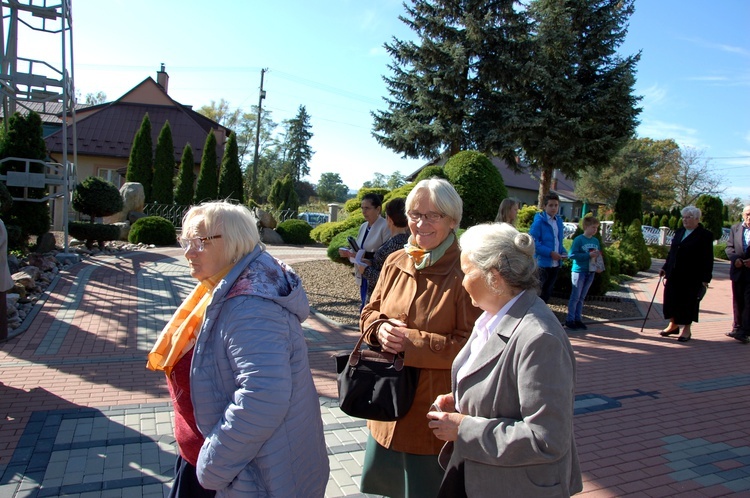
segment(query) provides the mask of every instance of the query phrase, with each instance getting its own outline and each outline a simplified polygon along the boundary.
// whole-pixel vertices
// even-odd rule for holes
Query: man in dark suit
[[[726,253],[730,260],[730,279],[732,284],[733,302],[733,330],[726,334],[745,344],[750,343],[750,252],[748,248],[750,244],[750,205],[745,205],[742,214],[743,221],[732,226],[726,248]]]

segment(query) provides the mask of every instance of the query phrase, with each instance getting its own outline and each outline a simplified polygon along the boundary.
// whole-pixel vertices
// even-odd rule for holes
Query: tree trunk
[[[538,206],[540,209],[544,209],[544,204],[543,200],[545,196],[549,193],[552,179],[553,171],[552,166],[542,165],[540,172],[540,181],[538,199]]]

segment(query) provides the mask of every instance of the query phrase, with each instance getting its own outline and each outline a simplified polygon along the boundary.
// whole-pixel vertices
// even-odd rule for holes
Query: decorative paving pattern
[[[733,447],[725,443],[712,443],[702,438],[689,439],[678,435],[661,438],[666,443],[664,448],[669,452],[663,456],[669,461],[668,466],[674,470],[669,476],[677,481],[694,481],[705,487],[717,485],[721,485],[737,493],[750,491],[750,446]]]

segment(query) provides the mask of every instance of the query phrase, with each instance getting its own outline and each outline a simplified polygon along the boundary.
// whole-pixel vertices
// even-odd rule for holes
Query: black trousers
[[[750,270],[746,269],[737,281],[732,281],[733,307],[733,330],[737,330],[742,334],[746,336],[750,336]]]
[[[539,272],[541,288],[540,298],[546,303],[549,301],[559,272],[560,266],[555,267],[540,267]]]

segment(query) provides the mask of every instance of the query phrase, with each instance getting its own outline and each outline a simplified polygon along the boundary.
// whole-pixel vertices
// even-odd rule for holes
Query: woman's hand
[[[380,325],[377,332],[377,339],[383,351],[396,354],[404,351],[405,347],[405,342],[408,331],[404,322],[400,320],[390,319],[395,325],[386,322]]]
[[[339,248],[339,256],[346,259],[357,256],[356,255],[356,253],[346,248]]]
[[[659,272],[659,276],[662,277],[664,277],[666,274],[665,270],[663,269],[662,268]]]
[[[448,394],[440,395],[436,398],[430,411],[443,412],[456,412],[455,403],[453,392]]]
[[[431,420],[427,425],[433,430],[433,434],[439,439],[443,441],[456,441],[458,436],[458,428],[465,415],[455,412],[449,413],[432,411],[427,413],[427,418]]]

